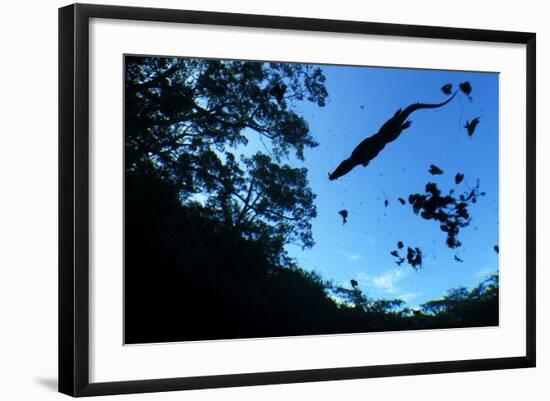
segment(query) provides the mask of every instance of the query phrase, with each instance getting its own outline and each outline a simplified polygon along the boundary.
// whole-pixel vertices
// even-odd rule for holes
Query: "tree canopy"
[[[216,216],[248,238],[269,242],[281,260],[285,260],[284,244],[297,243],[304,247],[312,247],[311,219],[316,216],[315,196],[309,187],[306,169],[289,166],[285,161],[292,157],[303,160],[305,148],[317,146],[306,121],[294,108],[298,101],[308,101],[324,107],[328,94],[324,84],[325,78],[319,68],[311,65],[218,60],[145,57],[126,57],[125,101],[126,170],[129,175],[154,171],[157,176],[175,186],[183,203],[187,204],[201,199],[211,214]],[[259,139],[265,148],[251,155],[243,150],[251,139]]]

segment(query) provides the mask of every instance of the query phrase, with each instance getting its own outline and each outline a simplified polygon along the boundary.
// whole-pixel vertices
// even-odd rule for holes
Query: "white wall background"
[[[0,400],[53,400],[67,398],[56,392],[57,354],[57,8],[69,3],[54,0],[42,1],[28,0],[3,6],[1,23],[0,102],[0,293]],[[456,2],[393,0],[382,2],[360,2],[349,0],[334,2],[283,0],[262,3],[242,0],[201,0],[121,1],[109,0],[111,4],[194,9],[295,16],[527,31],[535,31],[538,36],[538,152],[538,306],[538,367],[533,369],[361,380],[156,394],[120,396],[116,399],[176,400],[184,397],[188,400],[271,400],[307,398],[321,400],[349,397],[356,399],[387,400],[401,399],[414,400],[508,400],[527,399],[535,401],[548,399],[550,392],[550,370],[547,325],[550,299],[544,292],[550,276],[545,270],[545,257],[549,256],[547,236],[550,215],[541,207],[549,201],[550,190],[544,179],[550,167],[544,156],[550,149],[545,133],[549,121],[543,111],[548,109],[550,82],[546,76],[550,51],[550,28],[545,2],[532,0],[510,2],[461,0]]]

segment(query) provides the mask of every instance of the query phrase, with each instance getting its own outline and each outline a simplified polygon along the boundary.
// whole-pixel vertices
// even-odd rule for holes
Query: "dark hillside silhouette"
[[[268,337],[435,328],[489,326],[498,324],[498,283],[495,278],[470,292],[465,289],[425,304],[421,311],[414,313],[408,308],[399,309],[404,302],[397,300],[372,300],[354,285],[357,281],[351,280],[352,288],[338,287],[322,279],[319,275],[297,268],[282,267],[274,264],[269,242],[243,239],[239,232],[213,218],[198,204],[181,205],[174,187],[157,176],[128,174],[126,178],[125,343],[139,343],[234,338]]]

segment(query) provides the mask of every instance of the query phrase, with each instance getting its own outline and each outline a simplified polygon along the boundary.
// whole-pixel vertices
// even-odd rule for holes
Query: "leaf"
[[[431,163],[429,171],[431,175],[441,175],[445,172],[438,167],[432,164]]]
[[[441,87],[441,90],[444,94],[449,95],[452,93],[452,84],[448,83],[450,84],[445,84],[445,85]]]
[[[472,90],[471,84],[467,81],[465,81],[459,85],[460,90],[466,95],[468,96],[471,94]]]
[[[338,213],[342,218],[342,224],[346,224],[348,215],[348,211],[344,209],[342,211],[341,209]]]
[[[477,126],[480,122],[480,117],[476,117],[471,121],[467,121],[464,127],[465,129],[466,127],[469,136],[472,136]]]

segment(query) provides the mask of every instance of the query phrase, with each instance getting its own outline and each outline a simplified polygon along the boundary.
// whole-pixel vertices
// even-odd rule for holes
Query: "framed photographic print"
[[[83,396],[530,367],[535,366],[535,33],[530,33],[79,4],[59,9],[60,212],[59,231],[59,390],[65,394]]]

